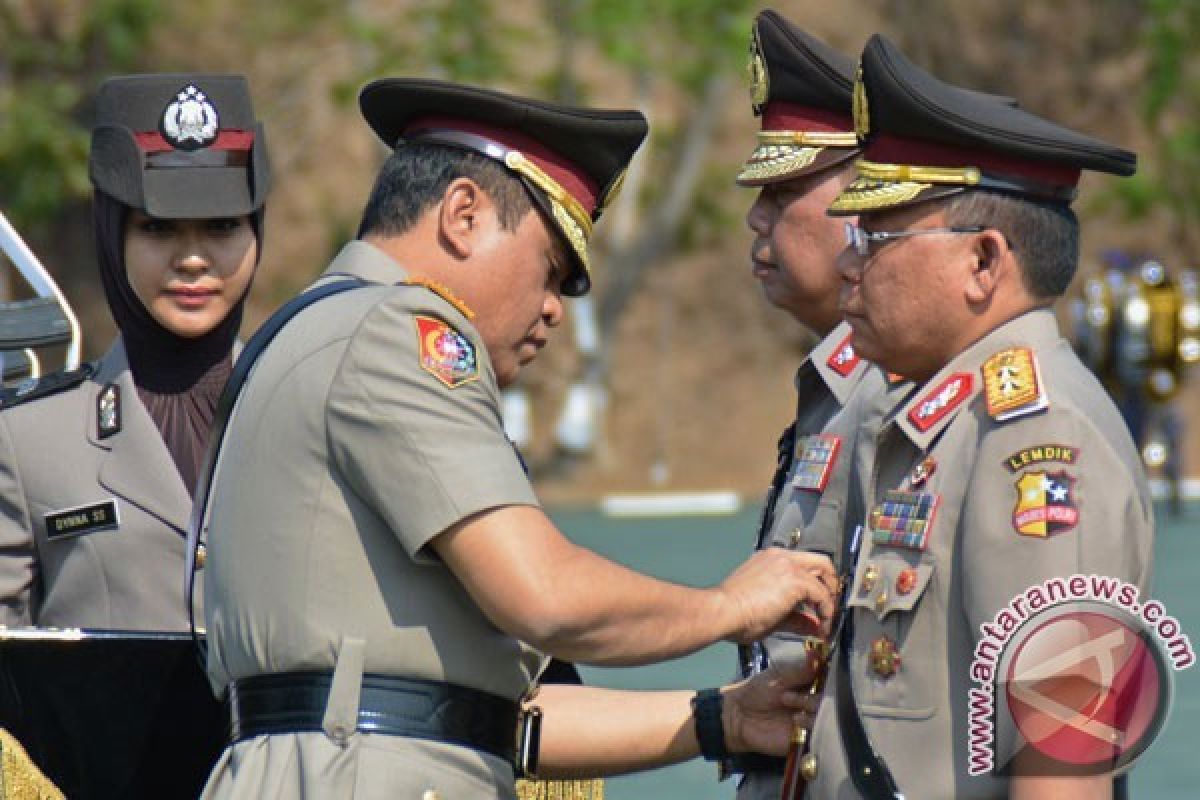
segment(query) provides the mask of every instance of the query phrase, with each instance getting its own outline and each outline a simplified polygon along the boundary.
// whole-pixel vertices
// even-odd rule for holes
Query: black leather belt
[[[514,764],[518,703],[483,691],[440,682],[368,674],[363,676],[356,729],[361,732],[426,739],[478,749]],[[258,676],[234,681],[229,688],[230,740],[234,742],[266,734],[321,731],[333,674],[325,672],[296,672]]]

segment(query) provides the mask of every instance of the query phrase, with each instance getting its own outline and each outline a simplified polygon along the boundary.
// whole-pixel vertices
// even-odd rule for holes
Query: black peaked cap
[[[88,170],[93,185],[122,203],[160,218],[209,218],[249,214],[261,208],[269,188],[270,174],[264,130],[255,116],[246,79],[240,75],[181,73],[118,76],[105,81],[98,90]]]
[[[756,17],[755,24],[759,44],[765,63],[768,76],[768,102],[776,100],[849,114],[855,73],[855,62],[850,58],[800,29],[774,10],[764,10]]]
[[[360,108],[369,125],[387,146],[395,148],[409,138],[471,150],[505,163],[525,182],[541,209],[547,213],[574,253],[575,269],[563,288],[564,293],[573,296],[585,294],[590,287],[587,241],[592,224],[613,197],[631,160],[648,133],[646,118],[634,110],[605,110],[561,105],[478,87],[425,79],[389,78],[374,81],[363,88],[359,97]],[[573,178],[565,184],[545,185],[545,175],[508,163],[508,150],[521,151],[527,161],[538,162],[536,154],[523,152],[521,139],[528,139],[550,152],[556,164]],[[434,119],[475,129],[428,131],[413,129],[424,120]],[[586,191],[572,190],[569,184],[588,185]],[[501,145],[497,150],[489,142]]]

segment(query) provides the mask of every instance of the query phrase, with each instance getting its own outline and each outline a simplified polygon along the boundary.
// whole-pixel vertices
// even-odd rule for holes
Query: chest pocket
[[[937,510],[937,495],[920,492],[887,492],[882,501],[871,510],[848,604],[855,612],[854,648],[851,666],[858,700],[864,714],[883,717],[917,719],[933,715],[943,670],[937,663],[937,648],[932,647],[943,615],[936,613],[937,593],[930,590],[938,570],[935,556],[929,545]]]

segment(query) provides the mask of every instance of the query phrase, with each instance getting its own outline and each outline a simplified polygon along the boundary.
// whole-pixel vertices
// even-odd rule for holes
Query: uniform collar
[[[924,450],[984,389],[983,363],[996,353],[1010,347],[1027,347],[1034,351],[1047,349],[1060,338],[1055,314],[1049,309],[1037,309],[1025,313],[997,327],[954,358],[912,395],[896,414],[896,423],[918,449]]]
[[[841,322],[814,347],[808,357],[807,362],[819,375],[822,381],[841,406],[844,406],[867,370],[868,363],[857,355],[853,349],[851,328],[845,322]]]
[[[321,277],[334,277],[338,274],[349,274],[371,282],[387,285],[395,284],[408,278],[408,274],[400,264],[377,247],[361,240],[357,240],[346,243]]]

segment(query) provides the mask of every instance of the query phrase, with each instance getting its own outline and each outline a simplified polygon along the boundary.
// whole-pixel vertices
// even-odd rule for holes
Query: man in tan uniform
[[[1046,580],[1078,574],[1112,576],[1146,590],[1152,564],[1153,512],[1136,451],[1105,392],[1059,335],[1051,306],[1072,279],[1078,256],[1078,225],[1069,207],[1081,169],[1128,175],[1135,169],[1135,155],[1046,121],[996,99],[964,93],[915,67],[878,35],[866,45],[855,90],[855,122],[865,145],[858,178],[832,205],[833,214],[858,214],[860,227],[847,225],[847,237],[858,257],[841,261],[844,286],[841,304],[861,355],[920,384],[912,399],[894,412],[877,438],[874,464],[866,474],[861,545],[830,685],[813,729],[816,776],[806,796],[820,798],[1108,797],[1113,776],[1036,774],[1015,761],[1016,778],[995,772],[972,776],[968,763],[968,696],[975,648],[984,625],[1026,589]]]
[[[912,385],[891,380],[855,354],[850,328],[842,321],[837,307],[841,279],[835,263],[845,247],[843,222],[825,214],[829,204],[854,179],[854,158],[860,154],[852,120],[853,62],[769,9],[758,14],[752,32],[749,69],[753,110],[763,120],[757,146],[738,176],[739,186],[762,187],[745,220],[755,236],[751,252],[754,273],[767,299],[821,338],[796,372],[796,418],[780,438],[776,471],[755,544],[823,552],[838,558],[846,508],[849,476],[859,425],[872,422],[844,411],[852,395],[862,393],[877,398],[880,409],[896,404]],[[777,800],[781,791],[783,760],[751,755],[727,762],[726,769],[746,773],[739,786],[739,797]],[[740,650],[742,674],[752,674],[770,663],[804,658],[803,638],[780,633]]]
[[[562,297],[588,290],[586,237],[647,129],[641,114],[563,107],[454,84],[399,79],[374,82],[359,97],[367,121],[395,151],[381,170],[357,240],[342,250],[318,285],[349,279],[360,286],[305,307],[263,350],[234,410],[212,485],[205,577],[210,679],[230,699],[234,739],[209,780],[208,797],[319,796],[458,798],[513,797],[517,702],[530,688],[547,654],[613,666],[681,656],[720,638],[750,643],[789,619],[800,602],[827,620],[832,611],[833,571],[824,557],[774,550],[757,554],[715,589],[692,589],[645,578],[569,543],[543,514],[500,423],[498,394],[538,352],[563,316]],[[576,687],[545,687],[536,701],[543,714],[541,764],[551,776],[635,769],[692,756],[755,747],[782,750],[759,736],[786,703],[776,681],[768,703],[719,703],[719,695],[700,693],[693,721],[688,692],[637,696]]]

